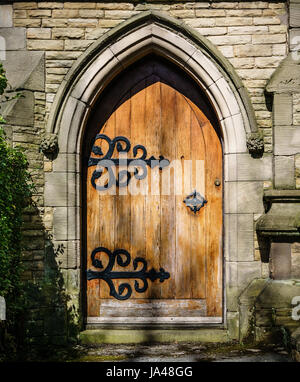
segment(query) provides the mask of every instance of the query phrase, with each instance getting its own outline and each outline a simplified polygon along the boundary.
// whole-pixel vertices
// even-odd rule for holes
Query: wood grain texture
[[[164,67],[162,78],[156,65],[154,74],[147,72],[147,76],[135,83],[119,101],[114,109],[97,131],[112,138],[122,135],[131,141],[131,150],[127,154],[129,158],[133,158],[133,147],[138,144],[146,146],[148,158],[153,155],[157,158],[162,155],[172,161],[176,159],[184,171],[181,181],[182,193],[175,192],[176,179],[172,170],[147,167],[148,177],[141,181],[133,180],[136,184],[132,195],[133,182],[129,187],[98,192],[92,186],[90,180],[94,168],[88,168],[86,185],[87,257],[87,267],[92,269],[90,258],[91,251],[98,246],[103,246],[112,251],[118,248],[126,249],[131,255],[132,260],[137,257],[145,258],[148,263],[148,269],[162,267],[170,274],[170,278],[162,283],[149,281],[149,289],[141,294],[134,291],[134,280],[113,280],[115,287],[125,282],[130,283],[133,292],[129,301],[118,301],[110,296],[107,282],[95,280],[87,282],[87,313],[89,317],[107,316],[122,317],[152,315],[165,317],[170,316],[201,316],[218,317],[222,315],[222,157],[222,148],[220,140],[213,126],[201,109],[184,94],[167,83],[166,78],[167,73]],[[196,215],[183,203],[184,198],[195,189],[201,192],[208,202]],[[162,179],[170,170],[170,194],[163,194]],[[96,143],[103,147],[103,152],[107,151],[107,145],[103,140]],[[125,269],[116,264],[113,270],[124,271]],[[214,183],[216,178],[220,179],[221,186],[217,187]],[[101,259],[105,268],[107,264],[104,253]],[[125,271],[133,271],[132,262]],[[112,157],[118,157],[117,149]],[[200,178],[196,179],[200,167]],[[111,195],[114,190],[117,194]]]

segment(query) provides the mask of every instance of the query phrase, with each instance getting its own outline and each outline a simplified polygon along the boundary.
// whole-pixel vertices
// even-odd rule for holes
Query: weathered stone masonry
[[[50,234],[55,249],[61,244],[66,249],[55,257],[65,277],[67,287],[72,297],[72,303],[79,306],[80,278],[80,233],[67,224],[68,215],[75,214],[80,203],[77,199],[65,215],[65,205],[48,203],[50,191],[44,192],[44,186],[53,173],[61,177],[65,161],[69,161],[66,172],[74,174],[74,179],[80,175],[72,160],[78,153],[59,155],[56,160],[40,152],[40,144],[45,134],[56,95],[70,69],[92,44],[119,25],[148,10],[153,10],[174,19],[208,39],[232,65],[249,95],[254,112],[258,130],[263,135],[264,155],[259,158],[253,158],[248,154],[240,153],[235,157],[225,155],[225,179],[231,189],[231,196],[237,192],[245,196],[234,213],[226,208],[229,195],[225,197],[225,237],[227,324],[231,338],[240,338],[245,335],[243,326],[238,324],[238,317],[245,319],[238,306],[238,296],[255,279],[268,279],[270,272],[268,260],[262,261],[264,247],[255,228],[264,214],[263,193],[274,190],[300,190],[300,143],[295,140],[296,135],[290,136],[286,132],[299,130],[300,118],[300,94],[299,81],[284,92],[274,83],[282,67],[293,51],[297,51],[296,39],[299,34],[299,2],[292,0],[289,5],[286,1],[206,1],[195,2],[151,1],[143,3],[138,1],[124,2],[8,2],[0,8],[0,34],[6,41],[7,56],[4,65],[13,88],[22,88],[26,97],[7,109],[7,132],[13,143],[25,147],[36,188],[34,199],[38,213],[33,209],[27,213],[24,234],[27,245],[24,255],[28,265],[26,277],[30,279],[41,278],[44,273],[45,245]],[[290,251],[290,273],[285,277],[296,279],[300,277],[300,255],[299,244],[293,240]],[[233,176],[234,162],[238,163],[237,176]],[[298,66],[293,72],[300,78]]]

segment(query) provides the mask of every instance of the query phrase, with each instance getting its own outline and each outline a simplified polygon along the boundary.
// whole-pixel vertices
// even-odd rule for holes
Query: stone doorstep
[[[147,343],[151,342],[156,343],[187,342],[225,343],[230,341],[227,330],[212,328],[209,329],[205,328],[191,330],[177,329],[164,330],[162,329],[134,329],[130,330],[126,329],[93,329],[82,331],[79,337],[80,342],[84,345],[101,344],[105,343],[108,344],[114,344]]]

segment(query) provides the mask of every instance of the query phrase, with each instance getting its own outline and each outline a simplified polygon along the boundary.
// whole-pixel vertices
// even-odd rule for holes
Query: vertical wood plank
[[[207,218],[207,228],[206,232],[207,240],[207,246],[206,250],[207,258],[207,282],[206,286],[207,304],[207,312],[208,316],[222,316],[222,226],[223,222],[222,199],[222,151],[220,141],[216,133],[211,124],[207,121],[202,127],[206,146],[206,164],[206,192],[211,201],[207,206],[206,214]],[[216,178],[220,179],[221,184],[218,188],[214,183]]]
[[[91,261],[91,254],[94,249],[99,245],[99,238],[98,234],[99,230],[99,221],[98,217],[99,213],[99,200],[97,190],[94,189],[91,184],[90,181],[94,168],[89,166],[87,177],[87,269],[93,269]],[[87,280],[87,313],[89,317],[99,316],[99,295],[100,285],[99,280]]]
[[[107,248],[112,252],[114,248],[115,220],[115,212],[116,196],[113,194],[116,190],[115,184],[114,186],[107,190],[98,192],[99,196],[99,214],[98,218],[99,222],[99,236],[100,246]],[[99,133],[107,135],[111,139],[115,138],[116,130],[116,116],[114,112],[108,120],[103,129]],[[110,298],[110,292],[109,288],[107,284],[104,280],[100,280],[100,298]],[[108,259],[107,255],[103,254],[101,259],[104,269],[108,263]],[[104,140],[101,140],[101,146],[103,153],[105,153],[108,147],[108,146]],[[106,148],[104,150],[104,143]]]
[[[117,188],[115,223],[115,236],[114,249],[124,249],[130,252],[131,228],[130,222],[131,216],[131,197],[126,186]],[[128,93],[121,104],[115,112],[116,116],[116,136],[124,136],[131,141],[131,131],[130,127],[131,115],[131,100]],[[128,280],[113,280],[117,293],[119,285],[127,281]],[[124,271],[124,267],[115,264],[114,270],[119,271]],[[117,174],[120,170],[124,170],[124,166],[119,166],[116,170]],[[114,157],[119,157],[119,153],[115,149]],[[132,155],[132,150],[127,154],[127,158]],[[129,284],[134,284],[130,280]]]
[[[181,161],[182,169],[182,195],[176,195],[176,277],[176,298],[191,298],[191,289],[190,280],[191,276],[190,267],[190,250],[191,252],[190,243],[191,227],[190,222],[192,213],[183,202],[184,198],[188,195],[184,194],[186,188],[188,188],[188,183],[184,184],[187,179],[184,179],[184,160],[190,160],[191,147],[190,142],[191,138],[190,134],[191,116],[191,110],[183,96],[176,92],[175,114],[176,122],[176,159]]]
[[[145,195],[141,194],[135,195],[131,195],[131,251],[132,259],[139,257],[145,258],[146,254],[146,223],[147,225],[145,206]],[[133,88],[131,92],[131,138],[132,146],[139,144],[146,146],[145,131],[145,112],[146,102],[145,81]],[[131,182],[136,182],[136,188],[140,187],[141,190],[143,185],[147,184],[148,178],[136,181],[134,178]],[[139,294],[133,289],[132,298],[143,298],[145,294]],[[140,152],[138,152],[137,157],[140,157]],[[143,171],[140,168],[139,171]],[[149,171],[148,166],[147,169]]]
[[[154,268],[159,271],[160,263],[160,249],[161,231],[160,233],[161,224],[160,220],[161,216],[160,195],[155,195],[155,192],[159,194],[159,192],[152,187],[154,182],[159,188],[159,171],[157,167],[153,169],[148,169],[148,181],[150,185],[150,192],[146,197],[146,258],[148,262],[149,269]],[[161,100],[159,79],[155,76],[151,76],[146,83],[146,110],[145,125],[146,147],[149,154],[159,158],[160,152],[160,145],[161,139],[160,135],[161,129]],[[157,280],[154,282],[149,281],[149,288],[145,294],[147,298],[160,298],[160,288],[159,281]]]
[[[207,226],[205,216],[205,211],[207,204],[195,214],[192,214],[191,219],[191,289],[193,298],[205,298],[206,292],[205,284],[206,282],[206,232]],[[192,190],[197,189],[198,192],[203,192],[196,183],[197,172],[202,168],[200,166],[196,167],[197,161],[205,161],[205,153],[206,149],[204,143],[202,130],[196,114],[192,110],[191,117],[191,156],[193,161],[192,182]],[[203,181],[205,184],[205,173],[203,173]],[[207,198],[206,192],[203,196]]]
[[[162,170],[161,180],[165,180],[163,173],[170,171],[170,195],[165,195],[161,194],[161,242],[160,247],[161,265],[166,271],[170,273],[170,278],[161,285],[161,294],[162,298],[167,298],[171,299],[175,297],[176,252],[175,243],[176,245],[175,229],[175,198],[173,172],[168,167]],[[172,163],[175,158],[175,153],[176,145],[173,139],[175,136],[175,116],[174,112],[175,98],[175,90],[162,82],[161,85],[161,154]]]

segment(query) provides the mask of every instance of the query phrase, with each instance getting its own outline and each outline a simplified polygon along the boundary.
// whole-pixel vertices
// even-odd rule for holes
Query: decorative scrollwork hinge
[[[162,169],[170,164],[169,160],[160,155],[158,159],[153,156],[147,159],[147,151],[145,147],[141,145],[137,145],[133,147],[133,154],[134,158],[126,159],[122,159],[112,158],[116,146],[118,153],[124,153],[129,152],[131,145],[130,141],[126,137],[118,136],[113,139],[111,139],[107,136],[103,134],[97,134],[95,138],[95,142],[99,139],[105,140],[108,144],[108,150],[104,156],[101,147],[94,144],[92,151],[94,155],[101,156],[101,158],[93,157],[89,157],[88,166],[97,166],[96,170],[92,173],[91,182],[94,188],[100,191],[108,189],[115,184],[118,187],[124,187],[128,186],[132,175],[127,169],[119,171],[116,179],[113,169],[114,166],[125,166],[128,168],[129,165],[134,166],[134,175],[136,179],[141,180],[147,178],[147,165],[151,168],[158,167]],[[108,169],[109,177],[108,183],[102,186],[96,184],[96,180],[100,178],[103,172],[103,171],[98,165]],[[142,155],[138,158],[136,157],[139,150],[142,151]],[[139,173],[138,167],[142,167],[142,173]],[[122,143],[125,144],[123,148]]]
[[[207,202],[207,200],[199,193],[195,190],[194,192],[190,194],[185,198],[183,202],[196,214]]]
[[[87,280],[98,279],[102,279],[107,283],[110,289],[110,295],[119,300],[125,300],[130,298],[132,291],[130,284],[126,283],[119,285],[117,292],[112,281],[113,279],[139,279],[144,283],[141,287],[137,280],[135,280],[134,287],[137,293],[144,293],[148,287],[147,279],[151,280],[152,282],[159,279],[161,283],[166,279],[170,278],[170,274],[162,268],[160,268],[159,272],[152,268],[151,270],[147,271],[147,263],[145,259],[138,257],[133,260],[133,267],[135,271],[112,271],[114,265],[116,260],[118,265],[122,267],[125,267],[129,265],[131,261],[131,257],[128,251],[124,249],[118,249],[113,252],[104,247],[98,247],[93,250],[91,255],[92,265],[96,268],[103,269],[102,261],[95,257],[97,253],[103,253],[108,254],[109,262],[106,268],[102,272],[97,271],[87,270]],[[139,263],[143,264],[142,270],[136,271]],[[124,296],[123,294],[126,289],[127,292]],[[125,255],[125,260],[121,257]]]

